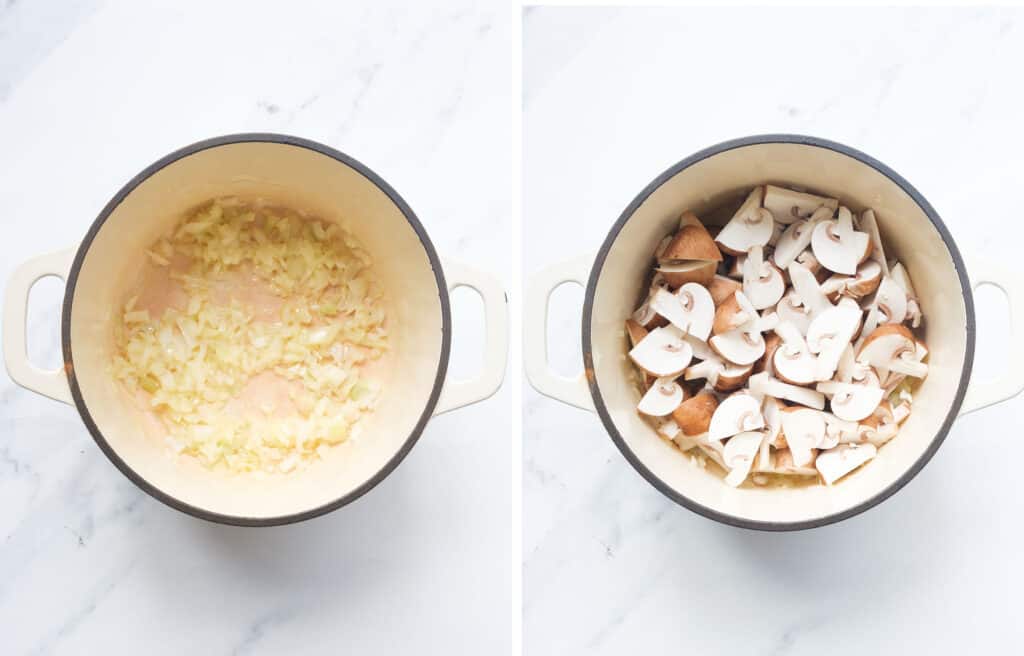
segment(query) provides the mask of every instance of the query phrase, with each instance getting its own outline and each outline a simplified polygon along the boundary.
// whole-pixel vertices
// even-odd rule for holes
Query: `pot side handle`
[[[442,264],[449,292],[462,285],[476,290],[482,297],[485,323],[485,340],[482,372],[474,379],[459,381],[446,379],[440,398],[434,411],[436,415],[487,399],[500,388],[505,374],[509,343],[508,297],[497,278],[454,260],[444,258]]]
[[[546,267],[529,278],[524,309],[523,348],[526,372],[530,383],[541,394],[585,410],[594,411],[594,406],[584,373],[572,378],[556,374],[551,370],[547,357],[547,328],[549,299],[552,292],[563,283],[574,282],[586,288],[588,273],[595,258],[590,254],[586,254]]]
[[[990,284],[1002,290],[1006,295],[1009,307],[1010,321],[1010,341],[1005,373],[995,379],[987,380],[977,380],[972,376],[960,412],[960,416],[1009,399],[1018,395],[1024,388],[1024,276],[994,262],[974,258],[970,263],[968,271],[972,290],[976,290],[981,284]]]
[[[65,369],[47,370],[39,368],[29,361],[27,353],[27,309],[29,292],[34,283],[43,277],[54,275],[66,281],[69,269],[75,254],[75,248],[34,257],[18,266],[9,280],[4,303],[2,326],[3,332],[2,344],[4,359],[8,373],[14,382],[27,389],[68,404],[73,403]]]

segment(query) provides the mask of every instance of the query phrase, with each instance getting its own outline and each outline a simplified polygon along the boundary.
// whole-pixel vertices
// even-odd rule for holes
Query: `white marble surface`
[[[77,243],[103,204],[129,178],[161,155],[201,138],[240,131],[278,131],[324,141],[362,160],[392,184],[419,214],[438,250],[499,274],[511,290],[518,286],[518,127],[519,9],[460,6],[425,8],[346,3],[193,2],[125,3],[0,1],[0,202],[4,235],[0,242],[0,278],[5,280],[18,260]],[[520,479],[519,371],[511,366],[511,384],[489,402],[434,419],[403,465],[363,499],[328,516],[298,525],[269,529],[244,529],[209,524],[171,510],[138,491],[103,457],[72,409],[22,390],[0,375],[0,654],[519,654]],[[46,283],[33,302],[31,354],[40,362],[58,363],[57,321],[60,285]],[[482,339],[472,305],[457,301],[454,358],[456,371],[469,372]]]
[[[623,208],[658,172],[700,148],[737,136],[778,131],[806,133],[839,140],[874,155],[907,177],[937,208],[965,252],[977,252],[1021,266],[1018,246],[1024,233],[1012,202],[1024,176],[1024,132],[1021,122],[1024,17],[1015,11],[747,9],[620,10],[535,8],[524,17],[524,270],[528,272],[578,251],[596,249]],[[524,541],[524,643],[528,654],[716,654],[1017,653],[1024,634],[1017,591],[1024,583],[1024,506],[1018,457],[997,457],[994,448],[1024,434],[1024,399],[1015,400],[959,420],[936,457],[909,486],[879,507],[838,525],[796,534],[764,534],[718,525],[673,504],[645,482],[618,453],[595,416],[525,392]],[[981,376],[998,369],[998,341],[1006,339],[1005,312],[992,294],[979,301],[979,364]],[[579,292],[564,294],[556,315],[558,365],[578,367]]]

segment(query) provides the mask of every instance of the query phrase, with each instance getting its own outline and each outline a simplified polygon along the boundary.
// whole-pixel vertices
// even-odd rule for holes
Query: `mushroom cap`
[[[750,248],[756,245],[765,246],[772,236],[774,221],[772,214],[761,206],[765,188],[759,186],[754,188],[732,218],[717,235],[716,242],[723,250],[732,255],[736,255],[748,252]]]
[[[671,287],[677,288],[691,282],[705,286],[709,284],[714,277],[717,266],[717,262],[706,260],[692,260],[684,262],[667,262],[662,264],[656,269]]]
[[[725,479],[726,483],[734,487],[742,483],[748,475],[753,465],[754,459],[764,438],[761,431],[745,431],[730,437],[724,445],[723,452],[723,460],[729,472]]]
[[[715,311],[713,302],[705,287],[695,283],[687,283],[680,287],[674,294],[665,290],[657,290],[650,300],[651,305],[657,313],[665,317],[670,323],[684,332],[705,341],[710,333]]]
[[[744,263],[743,270],[743,291],[754,308],[758,310],[774,306],[782,296],[785,291],[786,285],[781,271],[773,263],[762,260],[762,246],[754,246]]]
[[[712,417],[719,405],[715,396],[710,393],[702,392],[684,401],[672,411],[672,417],[684,435],[692,436],[708,433]]]
[[[813,458],[813,450],[825,439],[826,431],[825,419],[820,412],[806,408],[793,407],[784,409],[782,416],[782,428],[795,465],[800,466],[811,464]]]
[[[927,374],[928,366],[917,360],[917,342],[909,329],[901,324],[885,324],[877,328],[866,337],[857,355],[857,361],[888,371],[893,371],[922,379]]]
[[[903,288],[890,277],[886,276],[882,278],[876,292],[874,304],[878,309],[882,316],[879,323],[902,323],[907,315],[908,298]]]
[[[847,280],[845,287],[848,293],[858,298],[862,298],[874,292],[879,286],[882,279],[883,271],[878,262],[872,259],[864,262],[859,265],[855,276]]]
[[[753,394],[759,396],[770,396],[787,400],[811,408],[822,410],[825,405],[825,396],[815,390],[783,382],[763,372],[751,376],[748,382],[748,390]]]
[[[726,301],[737,291],[742,291],[742,283],[725,276],[719,275],[715,275],[707,287],[716,308]]]
[[[763,200],[763,206],[771,212],[775,220],[782,224],[791,224],[799,220],[809,217],[819,208],[825,207],[833,211],[838,207],[838,199],[830,198],[797,191],[773,185],[766,185]]]
[[[763,355],[765,348],[764,336],[757,332],[750,332],[740,328],[728,332],[713,336],[709,339],[709,345],[723,358],[737,365],[751,365]]]
[[[753,365],[737,365],[730,362],[725,362],[723,368],[718,374],[717,379],[712,383],[715,390],[719,392],[731,392],[740,388],[747,381],[753,370]]]
[[[811,248],[818,261],[830,271],[848,275],[855,275],[858,264],[869,254],[871,248],[870,239],[867,234],[853,229],[850,211],[841,207],[839,211],[839,219],[819,222],[814,228],[811,239]]]
[[[916,299],[917,295],[908,272],[902,263],[896,262],[890,270],[889,275],[904,291],[908,298],[912,299]]]
[[[805,340],[794,325],[786,323],[780,323],[776,328],[776,334],[782,339],[782,345],[776,350],[772,360],[772,364],[775,376],[784,382],[799,385],[804,385],[814,382],[817,370],[817,360],[811,352]]]
[[[630,350],[629,355],[633,362],[644,371],[657,377],[676,376],[685,370],[692,358],[692,348],[683,338],[682,332],[674,326],[664,326],[652,330],[634,347]]]
[[[853,422],[857,422],[870,416],[876,409],[884,396],[884,390],[880,387],[831,381],[819,382],[816,389],[830,398],[830,407],[833,414],[840,419]]]
[[[687,223],[680,228],[665,247],[659,259],[663,261],[682,260],[705,260],[717,262],[722,262],[722,255],[711,236],[701,222],[692,213],[686,212],[696,220]]]
[[[780,299],[775,308],[775,312],[778,314],[780,323],[785,322],[792,324],[797,327],[801,334],[806,335],[807,331],[811,322],[811,314],[809,309],[802,302],[799,295],[792,289]]]
[[[796,221],[788,226],[777,242],[773,256],[775,262],[780,268],[785,269],[801,255],[810,245],[814,228],[820,222],[831,218],[832,210],[825,208],[819,208],[812,216]]]
[[[807,344],[811,351],[818,354],[815,380],[828,380],[834,375],[844,349],[850,344],[860,325],[862,311],[855,301],[845,297],[839,304],[820,313],[812,320],[807,333]]]
[[[797,261],[789,265],[788,271],[794,291],[802,303],[808,310],[812,319],[825,310],[833,306],[822,290],[817,279],[811,271]]]
[[[646,415],[656,417],[663,417],[668,415],[684,401],[684,390],[671,376],[658,379],[647,391],[641,399],[637,407],[639,412]]]
[[[746,325],[758,317],[757,311],[743,292],[738,290],[716,308],[712,326],[712,333],[717,335],[731,331]]]
[[[774,368],[772,361],[774,354],[782,342],[781,338],[774,331],[765,336],[765,354],[753,365],[753,373],[758,373],[765,371],[774,376]]]
[[[764,427],[764,420],[760,410],[760,401],[751,395],[740,392],[731,395],[719,403],[712,416],[708,431],[708,440],[713,441],[720,441],[741,432],[757,430]]]
[[[841,444],[831,449],[820,452],[814,464],[825,484],[830,485],[875,457],[877,450],[873,444]]]
[[[631,346],[634,347],[648,334],[648,330],[645,328],[633,318],[630,318],[625,321],[625,327]]]

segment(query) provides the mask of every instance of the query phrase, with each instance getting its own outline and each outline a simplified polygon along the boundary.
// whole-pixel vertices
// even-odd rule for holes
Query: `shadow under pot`
[[[422,224],[396,191],[365,166],[332,148],[300,138],[271,134],[241,134],[199,142],[164,157],[127,183],[100,213],[79,247],[31,259],[14,271],[5,300],[3,349],[10,377],[21,386],[75,406],[99,447],[130,480],[160,501],[194,516],[223,523],[263,526],[300,521],[337,509],[364,494],[390,473],[410,451],[431,416],[482,400],[496,392],[503,378],[507,351],[507,301],[499,283],[491,276],[438,256]],[[301,470],[262,476],[227,473],[169,451],[164,441],[148,433],[146,414],[127,398],[123,385],[112,376],[114,323],[120,321],[127,291],[145,263],[145,250],[192,209],[215,198],[258,198],[270,204],[300,210],[327,222],[340,222],[372,258],[372,269],[387,300],[388,359],[401,363],[401,376],[389,375],[381,386],[375,409],[362,419],[359,439],[341,443]],[[63,368],[52,372],[36,368],[26,358],[25,313],[29,289],[36,280],[50,274],[66,280],[61,327]],[[486,348],[482,372],[472,381],[445,381],[451,344],[450,290],[458,286],[474,287],[483,297],[486,326]]]
[[[524,349],[528,378],[539,393],[596,413],[621,453],[648,482],[677,503],[716,521],[747,528],[780,531],[815,527],[845,519],[880,503],[909,482],[937,451],[957,416],[1015,396],[1024,388],[1024,344],[1013,326],[1006,375],[994,381],[970,380],[975,341],[974,288],[986,282],[1007,292],[1013,317],[1024,308],[1024,280],[984,259],[971,259],[971,279],[956,244],[931,205],[904,179],[874,158],[834,142],[797,135],[769,135],[737,139],[711,147],[681,161],[644,188],[616,221],[596,256],[587,254],[544,269],[533,276],[528,285]],[[710,467],[703,469],[660,434],[636,412],[641,393],[635,381],[624,322],[645,297],[655,249],[661,239],[677,229],[680,215],[688,209],[701,218],[721,216],[729,208],[735,209],[753,187],[764,184],[791,186],[833,198],[856,212],[874,209],[887,256],[902,262],[909,272],[925,316],[922,336],[929,349],[929,374],[914,393],[913,411],[895,436],[870,463],[834,484],[783,487],[729,486]],[[581,330],[584,372],[578,379],[553,374],[546,360],[546,316],[549,293],[567,281],[586,286]]]

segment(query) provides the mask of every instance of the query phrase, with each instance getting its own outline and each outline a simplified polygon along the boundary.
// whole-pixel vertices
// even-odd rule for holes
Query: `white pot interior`
[[[307,147],[271,142],[238,142],[208,148],[174,161],[141,182],[113,210],[86,251],[74,288],[70,319],[70,343],[75,374],[87,411],[112,449],[137,475],[168,496],[205,511],[239,518],[262,519],[302,513],[344,497],[369,482],[396,457],[411,437],[434,389],[442,356],[442,294],[424,244],[399,207],[376,184],[349,165]],[[374,259],[375,271],[388,299],[390,343],[388,374],[376,412],[366,419],[361,436],[332,449],[327,457],[309,468],[289,475],[235,475],[207,469],[190,458],[174,456],[127,400],[124,391],[109,373],[114,340],[112,325],[127,294],[128,286],[144,265],[143,249],[182,217],[183,212],[212,198],[229,195],[258,198],[304,211],[325,220],[336,221],[357,238]]]
[[[712,155],[675,174],[651,194],[630,217],[610,247],[596,284],[590,325],[594,375],[609,416],[627,446],[650,473],[678,494],[707,508],[743,521],[779,523],[812,522],[849,510],[891,487],[922,457],[937,436],[956,399],[967,350],[967,320],[964,293],[952,256],[936,228],[913,198],[887,176],[852,156],[819,146],[791,143],[764,143],[746,145]],[[635,410],[640,394],[632,380],[623,323],[642,299],[651,265],[651,254],[660,239],[676,228],[679,215],[688,208],[703,219],[724,206],[735,207],[752,186],[766,183],[794,186],[833,197],[857,212],[869,206],[876,211],[887,255],[906,264],[925,314],[924,338],[930,349],[929,375],[915,395],[913,412],[896,437],[879,451],[877,459],[832,487],[816,486],[785,488],[731,488],[709,470],[702,470],[640,418]]]

